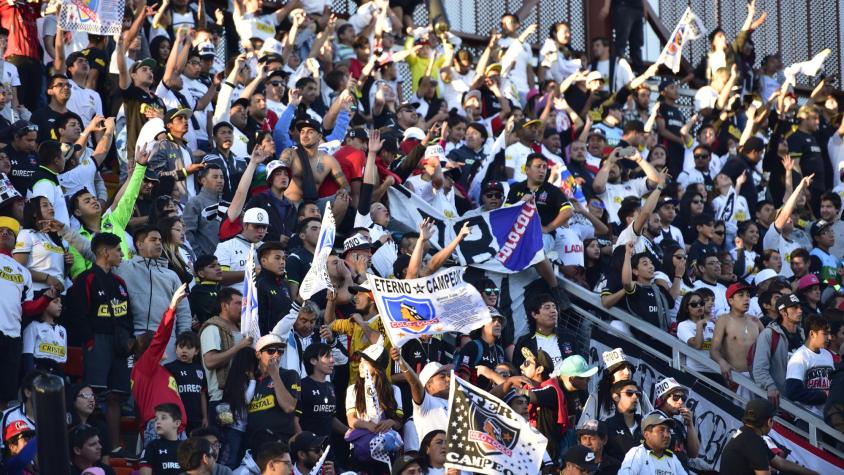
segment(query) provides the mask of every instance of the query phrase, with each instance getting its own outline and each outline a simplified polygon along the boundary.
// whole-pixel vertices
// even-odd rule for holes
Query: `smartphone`
[[[633,156],[637,153],[637,149],[635,147],[631,146],[627,146],[620,150],[619,155],[620,156],[624,158],[625,158]]]

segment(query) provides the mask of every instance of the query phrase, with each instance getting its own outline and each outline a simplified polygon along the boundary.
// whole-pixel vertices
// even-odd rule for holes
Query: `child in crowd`
[[[55,296],[50,302],[38,318],[27,326],[23,333],[23,369],[25,373],[35,368],[63,375],[60,365],[67,361],[67,331],[62,325],[55,323],[62,313],[62,296]],[[45,290],[39,293],[44,294]]]
[[[140,475],[178,475],[182,473],[177,457],[178,448],[180,444],[179,435],[179,428],[182,422],[180,409],[176,404],[166,403],[155,406],[155,430],[159,437],[149,443],[140,456]]]
[[[197,283],[191,289],[189,296],[189,301],[193,316],[192,328],[196,332],[204,322],[218,313],[219,305],[217,300],[219,291],[221,287],[222,275],[222,270],[216,257],[212,255],[203,255],[198,257],[194,264],[194,271],[197,278]]]
[[[176,361],[166,364],[165,368],[169,370],[176,382],[179,394],[184,405],[187,418],[186,427],[186,432],[189,433],[196,428],[208,426],[207,384],[203,368],[196,358],[200,350],[200,340],[197,334],[191,331],[184,331],[177,336],[176,345]]]

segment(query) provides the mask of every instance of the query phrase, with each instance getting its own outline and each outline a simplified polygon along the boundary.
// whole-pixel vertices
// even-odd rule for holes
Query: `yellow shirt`
[[[423,58],[419,57],[414,54],[410,54],[405,60],[409,67],[411,73],[412,79],[411,89],[414,94],[418,88],[419,81],[425,74],[429,62],[429,58]],[[438,83],[437,78],[439,78],[439,71],[443,64],[444,56],[440,55],[434,60],[434,64],[431,73],[431,77],[434,78],[434,84]],[[405,42],[405,49],[412,49],[414,40],[410,35]]]
[[[371,344],[366,338],[362,329],[351,319],[336,319],[330,326],[331,330],[336,333],[346,334],[349,338],[350,374],[349,384],[354,384],[359,377],[359,358],[353,357],[356,353],[363,350]],[[382,322],[380,318],[376,318],[368,324],[371,329],[380,333],[383,337],[385,351],[390,352],[391,344],[384,330]],[[386,371],[388,377],[391,375],[392,365],[388,364]]]

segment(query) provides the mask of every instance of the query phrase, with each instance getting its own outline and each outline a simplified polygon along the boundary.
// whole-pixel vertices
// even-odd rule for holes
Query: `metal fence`
[[[824,48],[831,48],[833,53],[826,61],[824,69],[827,73],[844,74],[844,55],[841,48],[844,17],[844,3],[840,0],[756,0],[757,17],[764,11],[768,12],[767,20],[751,35],[755,45],[756,63],[758,67],[764,55],[780,53],[785,65],[806,60]],[[725,31],[728,39],[734,39],[747,15],[746,0],[649,0],[659,16],[659,20],[669,31],[673,29],[687,7],[691,6],[692,10],[699,16],[709,31],[719,27]],[[708,40],[703,39],[692,42],[683,54],[694,67],[706,56],[709,47]],[[807,79],[798,77],[798,81],[808,85]]]

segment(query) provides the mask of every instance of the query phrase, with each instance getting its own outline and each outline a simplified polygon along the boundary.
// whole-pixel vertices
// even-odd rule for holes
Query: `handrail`
[[[564,287],[569,294],[597,309],[601,312],[645,332],[673,350],[670,357],[653,348],[643,345],[630,335],[613,327],[592,312],[573,302],[569,308],[606,332],[636,345],[639,349],[664,362],[673,368],[690,374],[735,399],[741,399],[735,392],[701,373],[688,368],[683,364],[681,356],[692,359],[716,373],[721,373],[720,366],[707,356],[659,328],[618,308],[606,308],[600,303],[600,296],[562,277]],[[840,443],[844,443],[844,435],[815,415],[781,396],[780,407],[808,424],[808,433],[790,422],[777,416],[777,422],[808,440],[811,445],[821,448],[843,459],[844,452],[825,442],[818,435],[818,431],[830,436]],[[732,380],[759,397],[767,398],[767,394],[750,378],[733,371]]]

